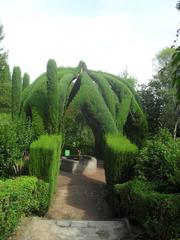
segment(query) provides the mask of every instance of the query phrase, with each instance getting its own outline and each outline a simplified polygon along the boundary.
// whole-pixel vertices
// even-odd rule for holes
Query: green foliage
[[[56,62],[52,59],[48,61],[47,66],[47,93],[48,103],[49,121],[49,129],[50,133],[57,133],[58,129],[58,101],[57,96],[58,98],[58,91],[57,93],[58,87],[58,79]]]
[[[0,112],[9,113],[11,112],[11,80],[10,71],[9,67],[7,63],[3,61],[0,61],[0,93]]]
[[[110,86],[106,80],[101,73],[91,72],[93,71],[89,72],[89,75],[97,84],[106,104],[113,117],[115,117],[115,113],[116,99],[114,94]]]
[[[2,176],[6,176],[6,177],[10,175],[19,174],[19,172],[23,166],[24,163],[22,159],[22,155],[24,150],[28,150],[29,146],[33,139],[34,135],[30,122],[27,120],[21,120],[19,119],[14,122],[12,122],[11,118],[9,115],[5,114],[0,114],[0,137],[1,135],[0,142],[0,175]]]
[[[71,149],[71,155],[77,155],[79,149],[81,152],[81,154],[88,155],[92,155],[93,152],[94,154],[94,137],[93,133],[91,129],[88,125],[81,111],[76,109],[73,109],[72,106],[67,109],[64,119],[64,124],[65,140],[64,147],[70,149]]]
[[[118,183],[122,183],[129,180],[134,176],[134,172],[135,160],[138,148],[133,144],[126,138],[120,135],[106,135],[105,142],[104,150],[105,152],[105,169],[106,181],[110,190],[112,191],[113,187],[114,184]]]
[[[169,192],[180,192],[180,142],[178,139],[177,141],[173,140],[169,132],[163,129],[152,140],[148,140],[144,148],[140,152],[137,161],[137,165],[136,167],[138,175],[143,179],[151,181],[155,184],[158,191]]]
[[[82,73],[80,74],[81,82],[81,86],[75,98],[76,102],[80,103],[80,108],[85,115],[86,117],[86,114],[90,116],[96,123],[101,130],[102,130],[103,134],[108,133],[116,133],[117,129],[113,118],[109,110],[105,104],[104,105],[104,100],[101,95],[96,84],[93,83],[87,73]],[[92,124],[92,128],[94,128],[93,122]],[[99,130],[96,127],[95,131]]]
[[[137,101],[137,97],[136,95],[127,82],[124,80],[114,76],[106,73],[107,74],[103,74],[111,86],[112,89],[116,95],[119,103],[116,104],[116,124],[120,132],[126,134],[131,140],[132,141],[139,145],[141,145],[143,140],[145,137],[147,133],[147,124],[146,119]],[[133,133],[136,132],[136,134]]]
[[[176,88],[177,92],[177,99],[179,104],[180,100],[180,46],[177,48],[176,48],[175,52],[172,58],[173,75],[173,84]]]
[[[39,113],[36,109],[32,109],[32,113],[31,111],[32,117],[32,124],[33,128],[36,138],[37,138],[42,135],[45,134],[45,128],[43,119]]]
[[[156,64],[156,74],[153,78],[147,85],[142,85],[138,92],[142,107],[146,114],[149,128],[150,135],[156,134],[162,128],[168,128],[171,133],[173,133],[175,124],[177,119],[176,100],[174,96],[175,94],[175,90],[172,86],[173,68],[171,62],[174,51],[174,49],[166,48],[157,53],[155,60]]]
[[[97,84],[94,83],[86,72],[82,72],[80,75],[80,80],[81,82],[79,90],[74,98],[72,102],[73,108],[77,109],[77,112],[79,108],[86,120],[88,125],[90,126],[94,134],[95,140],[96,152],[99,156],[103,154],[102,143],[103,137],[105,133],[117,133],[117,128],[114,120],[99,91]]]
[[[15,165],[15,161],[18,159],[19,159],[20,154],[20,150],[18,148],[17,141],[16,143],[17,137],[15,129],[15,128],[11,120],[9,120],[9,117],[5,117],[3,114],[3,118],[0,119],[0,163],[0,176],[7,176],[13,173],[13,166]]]
[[[48,188],[49,188],[48,184],[34,177],[20,177],[13,180],[9,179],[4,182],[0,181],[0,239],[3,240],[7,239],[7,238],[17,226],[21,219],[21,216],[25,214],[27,215],[31,213],[35,213],[39,215],[44,215],[48,208]]]
[[[64,76],[62,78],[59,82],[58,88],[59,90],[58,101],[59,117],[59,129],[61,129],[62,131],[63,125],[63,117],[65,112],[65,108],[68,101],[69,93],[70,95],[70,90],[72,90],[72,82],[74,78],[74,74],[70,74],[72,73],[68,74],[67,74]]]
[[[138,180],[129,181],[115,186],[116,199],[115,202],[115,208],[117,212],[121,217],[128,216],[130,220],[134,222],[139,224],[143,229],[145,233],[144,239],[160,240],[179,239],[180,235],[180,231],[179,227],[180,221],[180,194],[167,194],[158,192],[153,189],[153,185],[147,182],[142,181]]]
[[[7,57],[7,53],[2,51],[5,49],[0,45],[0,66],[1,68],[5,65],[3,64],[6,64]],[[0,22],[0,43],[1,45],[1,43],[4,38],[3,26]]]
[[[43,82],[41,78],[40,77],[40,81],[32,83],[32,88],[30,87],[26,88],[22,93],[26,96],[24,97],[23,95],[23,100],[20,108],[24,110],[23,111],[21,110],[21,116],[24,116],[31,120],[34,130],[36,137],[40,136],[46,132],[45,129],[47,129],[48,121],[47,101],[46,91],[46,87],[44,82]]]
[[[30,82],[30,78],[29,74],[25,73],[24,72],[23,79],[23,91],[28,85],[29,87]]]
[[[21,71],[19,67],[14,67],[12,77],[12,115],[14,119],[15,117],[19,116],[20,106],[21,98],[22,84],[21,75]]]
[[[31,144],[30,149],[30,174],[36,176],[41,179],[49,183],[49,205],[51,201],[54,193],[56,189],[57,178],[59,173],[60,164],[61,148],[62,141],[60,136],[52,135],[51,136],[45,135],[41,135],[39,139]]]
[[[81,112],[81,113],[87,124],[92,129],[95,139],[96,152],[100,156],[103,152],[102,140],[104,135],[108,133],[115,133],[120,132],[128,136],[131,140],[140,146],[146,134],[147,128],[146,120],[142,111],[138,104],[137,97],[133,88],[128,84],[126,80],[120,78],[113,75],[88,70],[79,73],[78,67],[76,68],[58,68],[57,71],[58,80],[57,95],[57,108],[58,112],[57,117],[57,125],[59,130],[64,134],[64,125],[65,115],[69,108],[78,113]],[[51,123],[48,111],[48,95],[46,86],[47,74],[42,74],[39,78],[23,91],[23,96],[21,106],[21,115],[27,115],[33,122],[33,112],[36,111],[35,115],[41,118],[38,125],[39,127],[42,123],[44,129],[49,130]],[[54,97],[56,95],[56,91],[53,94]]]

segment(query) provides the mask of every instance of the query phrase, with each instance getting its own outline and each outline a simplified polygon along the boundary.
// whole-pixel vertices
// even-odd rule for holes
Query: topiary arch
[[[87,70],[86,64],[82,62],[77,68],[58,68],[58,114],[57,112],[58,120],[58,127],[59,131],[63,132],[63,121],[66,110],[70,107],[81,111],[93,132],[95,139],[95,145],[100,153],[103,146],[103,139],[106,134],[116,134],[120,133],[127,136],[132,141],[139,145],[142,141],[146,133],[147,126],[145,117],[139,105],[134,92],[125,80],[111,74],[98,71]],[[21,115],[25,115],[31,118],[37,134],[41,134],[43,130],[48,129],[49,120],[47,90],[47,76],[45,72],[39,77],[29,86],[24,90],[21,105]]]

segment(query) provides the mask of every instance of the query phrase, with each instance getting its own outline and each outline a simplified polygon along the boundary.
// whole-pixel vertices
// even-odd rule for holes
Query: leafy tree
[[[145,146],[141,150],[137,159],[137,163],[136,168],[139,176],[145,180],[151,181],[155,184],[159,191],[168,192],[180,192],[180,141],[175,141],[170,133],[165,129],[161,129],[160,132],[151,139],[147,141]]]
[[[0,65],[2,69],[4,63],[6,62],[7,54],[8,53],[2,51],[4,50],[2,46],[0,46]],[[3,26],[4,25],[0,24],[0,45],[2,41],[4,39]]]
[[[150,134],[154,134],[158,132],[161,127],[164,127],[169,129],[172,134],[175,126],[177,112],[175,108],[176,104],[176,101],[174,96],[175,90],[172,86],[172,70],[171,61],[174,51],[173,49],[167,48],[161,51],[157,54],[155,59],[156,67],[156,74],[153,78],[147,85],[142,85],[138,93],[142,105],[146,113],[148,121],[149,129]]]
[[[10,112],[11,110],[11,79],[9,67],[7,63],[7,56],[6,52],[3,52],[3,47],[0,46],[0,94],[0,112]],[[0,23],[0,44],[4,37],[3,30],[3,26]]]
[[[21,71],[19,67],[14,67],[12,77],[12,117],[14,118],[18,116],[19,115],[20,105],[21,98],[22,84],[21,75]]]
[[[56,133],[58,130],[58,98],[57,100],[58,83],[57,66],[55,60],[50,59],[47,64],[47,90],[48,102],[49,116],[49,120],[50,124],[49,129],[50,133]]]
[[[25,73],[23,76],[23,91],[30,83],[30,79],[29,74]]]
[[[178,1],[176,5],[177,10],[180,11],[180,1]]]

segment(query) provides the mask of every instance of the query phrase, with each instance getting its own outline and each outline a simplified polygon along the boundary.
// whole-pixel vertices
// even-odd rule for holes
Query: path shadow
[[[106,200],[107,193],[105,181],[104,170],[102,166],[99,166],[96,172],[91,174],[73,174],[61,171],[58,181],[57,192],[53,203],[49,211],[47,217],[53,219],[76,219],[83,220],[81,219],[88,220],[112,220],[113,216],[112,212]]]

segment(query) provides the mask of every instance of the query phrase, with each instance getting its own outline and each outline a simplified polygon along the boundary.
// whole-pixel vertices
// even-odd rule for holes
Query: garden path
[[[124,238],[129,232],[129,227],[128,222],[124,219],[117,221],[111,221],[113,216],[111,211],[106,201],[105,177],[103,168],[98,168],[96,172],[92,174],[73,174],[62,172],[58,179],[58,186],[56,195],[52,204],[45,218],[34,217],[25,219],[17,231],[15,235],[10,238],[12,240],[75,240],[91,240],[89,239],[99,240],[103,239],[110,240],[117,240],[126,239]]]
[[[59,175],[57,192],[53,203],[47,215],[48,218],[53,219],[76,219],[83,220],[81,219],[90,220],[108,220],[112,219],[112,213],[106,201],[105,176],[103,168],[98,168],[95,173],[87,174],[73,174],[65,172],[61,172],[60,177]]]

